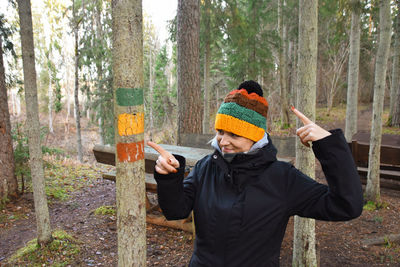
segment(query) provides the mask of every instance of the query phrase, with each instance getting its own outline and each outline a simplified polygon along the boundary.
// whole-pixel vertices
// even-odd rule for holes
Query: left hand
[[[316,141],[331,135],[331,133],[322,128],[313,122],[302,113],[292,106],[291,109],[294,114],[303,122],[304,126],[297,129],[296,133],[299,137],[303,145],[310,147],[309,141]]]
[[[171,173],[178,173],[177,169],[180,165],[178,160],[169,152],[167,151],[157,144],[151,141],[149,141],[146,143],[160,154],[156,162],[155,168],[156,172],[160,173],[165,175]]]

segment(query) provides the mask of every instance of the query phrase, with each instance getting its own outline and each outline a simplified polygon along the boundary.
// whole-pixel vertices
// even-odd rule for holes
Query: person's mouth
[[[228,149],[230,148],[223,147],[222,150],[223,153],[234,153],[234,150],[232,149]]]

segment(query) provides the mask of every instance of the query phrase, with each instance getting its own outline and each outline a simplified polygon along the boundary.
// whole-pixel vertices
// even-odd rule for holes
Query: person
[[[307,176],[290,164],[276,159],[277,151],[266,131],[268,104],[258,83],[253,81],[246,81],[226,96],[217,113],[215,123],[216,135],[211,144],[215,149],[214,153],[199,160],[188,176],[184,180],[185,160],[182,156],[171,154],[155,146],[161,154],[156,161],[154,177],[158,185],[158,202],[167,220],[173,220],[187,218],[192,210],[194,211],[195,231],[196,235],[194,249],[189,266],[279,266],[280,249],[289,218],[294,215],[320,220],[335,221],[349,220],[360,216],[363,204],[362,187],[352,155],[340,129],[327,131],[311,121],[299,111],[292,107],[292,111],[305,125],[296,131],[302,143],[307,146],[312,145],[312,150],[322,166],[328,185],[319,183]]]

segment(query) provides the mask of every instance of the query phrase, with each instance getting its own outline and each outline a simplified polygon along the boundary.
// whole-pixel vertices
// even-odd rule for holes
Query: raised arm
[[[362,211],[363,200],[361,182],[350,150],[341,130],[334,130],[329,132],[315,124],[300,112],[294,108],[291,109],[302,122],[305,125],[297,130],[297,134],[304,145],[309,146],[308,142],[313,141],[312,148],[316,157],[320,162],[329,186],[318,183],[305,175],[301,172],[293,167],[289,172],[287,197],[290,214],[324,220],[338,221],[339,220],[348,220],[359,216]]]

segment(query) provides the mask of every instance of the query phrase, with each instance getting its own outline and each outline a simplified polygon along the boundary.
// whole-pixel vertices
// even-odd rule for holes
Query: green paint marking
[[[143,89],[139,88],[118,88],[116,91],[116,100],[118,105],[121,106],[134,106],[141,105],[144,103],[143,98]]]

